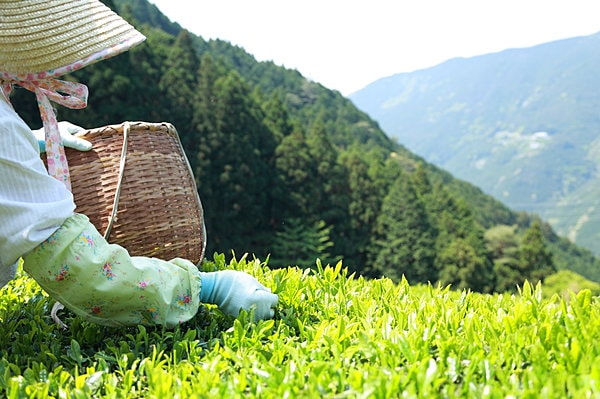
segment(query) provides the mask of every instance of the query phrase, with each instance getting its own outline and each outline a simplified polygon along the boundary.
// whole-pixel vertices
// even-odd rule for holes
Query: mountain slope
[[[535,237],[542,237],[526,251],[544,253],[546,244],[551,249],[556,269],[570,269],[594,281],[600,281],[600,260],[559,236],[546,224],[537,223],[531,215],[515,212],[474,186],[456,178],[389,139],[376,122],[340,94],[306,79],[297,71],[258,61],[242,49],[220,40],[205,41],[166,19],[144,0],[117,1],[113,4],[148,37],[146,43],[120,56],[72,73],[69,78],[89,84],[91,102],[85,111],[60,108],[60,118],[87,127],[128,120],[169,121],[176,126],[192,168],[204,206],[208,240],[207,253],[251,253],[262,259],[270,255],[272,265],[298,264],[309,267],[317,256],[329,263],[341,258],[352,271],[369,276],[412,276],[414,283],[438,282],[483,291],[517,287],[526,278],[540,278],[541,267],[518,253],[521,240],[536,225]],[[11,99],[31,126],[36,125],[36,103],[21,89]],[[407,198],[414,212],[401,212]],[[304,248],[313,248],[306,263]],[[509,244],[510,257],[501,248]],[[498,225],[515,225],[516,229]]]
[[[399,74],[377,81],[351,96],[352,101],[380,123],[383,130],[413,151],[457,176],[474,184],[513,208],[537,213],[552,224],[557,231],[598,254],[600,249],[600,207],[597,201],[599,197],[600,129],[600,75],[596,72],[600,61],[600,34],[558,41],[524,49],[515,49],[467,59],[453,59],[434,67],[410,73]]]

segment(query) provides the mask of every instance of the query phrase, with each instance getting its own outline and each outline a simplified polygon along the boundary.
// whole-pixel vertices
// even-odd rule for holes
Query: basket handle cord
[[[49,100],[72,109],[86,108],[87,104],[88,87],[80,83],[65,81],[51,78],[42,80],[2,80],[2,88],[7,98],[12,90],[13,83],[35,93],[45,133],[47,163],[48,167],[48,173],[55,178],[64,183],[67,188],[71,191],[71,186],[68,166],[58,127],[58,123],[52,107]]]
[[[114,198],[113,203],[112,211],[110,216],[108,220],[108,224],[106,230],[104,234],[104,238],[108,241],[112,228],[113,224],[116,219],[120,194],[125,167],[127,151],[127,147],[128,137],[130,129],[130,122],[124,122],[123,129],[123,141],[121,154],[117,184]]]

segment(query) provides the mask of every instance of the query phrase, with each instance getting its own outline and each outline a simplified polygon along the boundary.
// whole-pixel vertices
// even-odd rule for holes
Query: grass
[[[428,286],[411,286],[406,280],[396,284],[387,279],[369,280],[349,275],[341,265],[304,270],[293,268],[271,270],[258,260],[237,259],[226,261],[224,255],[216,255],[213,261],[204,263],[205,270],[229,268],[250,272],[281,296],[275,320],[253,323],[245,312],[236,319],[223,315],[215,307],[203,307],[194,320],[174,330],[138,327],[118,329],[92,325],[63,311],[62,316],[70,328],[62,332],[49,317],[53,303],[30,278],[23,275],[4,288],[0,296],[0,317],[3,332],[0,336],[0,396],[11,398],[197,398],[212,397],[243,398],[435,398],[600,398],[600,304],[587,289],[567,299],[557,296],[545,300],[541,287],[524,286],[518,295],[485,295]]]

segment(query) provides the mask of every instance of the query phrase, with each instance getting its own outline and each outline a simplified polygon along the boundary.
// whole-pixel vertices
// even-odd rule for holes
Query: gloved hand
[[[81,151],[88,151],[92,148],[92,144],[88,141],[72,135],[85,129],[81,127],[66,121],[57,122],[63,146],[72,148]],[[43,128],[32,131],[38,141],[40,149],[40,153],[45,153],[45,133]]]
[[[274,294],[267,288],[261,284],[252,276],[243,272],[231,270],[225,270],[216,272],[204,272],[200,273],[202,284],[200,295],[200,299],[201,303],[215,304],[224,312],[233,316],[237,316],[242,309],[249,311],[252,307],[254,310],[255,320],[273,318],[274,314],[274,307],[278,302],[278,296]]]

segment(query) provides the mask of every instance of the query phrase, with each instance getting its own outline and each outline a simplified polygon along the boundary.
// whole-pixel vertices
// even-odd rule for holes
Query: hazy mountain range
[[[456,176],[474,184],[514,209],[534,212],[551,223],[557,232],[600,255],[600,72],[600,33],[592,35],[557,41],[528,48],[510,50],[469,58],[456,58],[430,68],[380,79],[349,97],[353,102],[377,121],[385,132],[412,151]]]

